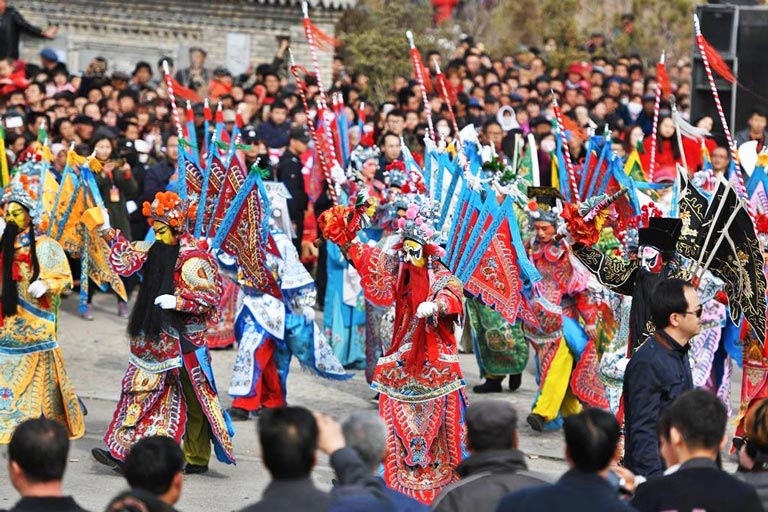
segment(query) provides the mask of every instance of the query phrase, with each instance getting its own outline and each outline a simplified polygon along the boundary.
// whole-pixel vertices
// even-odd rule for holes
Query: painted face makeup
[[[424,250],[422,245],[412,240],[404,240],[402,249],[404,256],[404,261],[412,264],[417,267],[424,267],[426,264],[426,259],[424,255]]]
[[[649,246],[641,246],[638,251],[638,259],[642,268],[644,268],[648,271],[654,273],[659,273],[662,268],[662,255],[656,248]]]
[[[24,207],[19,204],[11,201],[6,207],[4,216],[6,223],[14,223],[22,230],[26,229],[30,223],[30,218],[29,214]]]
[[[156,220],[153,224],[153,228],[157,240],[167,245],[176,245],[178,242],[178,238],[171,228],[167,225]]]

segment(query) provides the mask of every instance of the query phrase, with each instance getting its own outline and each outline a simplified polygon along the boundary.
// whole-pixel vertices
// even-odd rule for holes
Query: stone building
[[[311,69],[311,61],[304,35],[300,0],[27,0],[11,3],[31,22],[39,26],[57,25],[60,29],[56,40],[22,39],[21,57],[37,63],[39,50],[46,46],[53,48],[72,72],[83,72],[93,57],[102,56],[108,60],[110,71],[131,72],[136,61],[148,61],[154,68],[160,58],[167,55],[175,59],[177,69],[188,66],[188,49],[196,45],[208,51],[207,67],[225,66],[235,74],[244,72],[250,64],[270,62],[279,45],[279,38],[288,37],[297,62]],[[327,33],[333,34],[335,24],[343,10],[354,5],[356,0],[309,0],[311,21]],[[319,51],[321,70],[330,75],[332,52]]]

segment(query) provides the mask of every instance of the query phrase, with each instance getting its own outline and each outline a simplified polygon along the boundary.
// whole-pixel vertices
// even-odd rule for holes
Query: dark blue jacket
[[[495,512],[526,512],[536,510],[551,512],[578,512],[582,511],[621,512],[628,512],[634,510],[618,497],[618,489],[614,488],[605,478],[595,473],[586,473],[573,469],[565,473],[555,484],[523,489],[509,494],[501,500]]]
[[[660,413],[669,403],[684,392],[693,388],[692,378],[688,354],[689,345],[682,346],[662,331],[658,331],[637,350],[628,363],[624,379],[623,394],[625,413],[625,466],[633,472],[647,477],[662,474],[664,466],[659,452],[657,424]]]
[[[734,511],[743,512],[757,512],[763,509],[755,487],[738,480],[733,476],[719,469],[713,460],[706,458],[694,458],[682,464],[677,471],[667,476],[651,479],[639,486],[631,502],[636,509],[642,512],[671,511],[685,512],[689,511],[724,512]]]
[[[269,148],[283,148],[287,146],[289,141],[290,122],[288,121],[281,125],[275,125],[270,119],[258,126],[258,138],[264,141]]]
[[[331,500],[327,507],[325,512],[429,512],[430,508],[422,503],[401,493],[387,487],[383,479],[366,470],[364,464],[355,450],[351,448],[345,448],[336,451],[331,456],[330,463],[339,479],[338,485],[331,492]]]

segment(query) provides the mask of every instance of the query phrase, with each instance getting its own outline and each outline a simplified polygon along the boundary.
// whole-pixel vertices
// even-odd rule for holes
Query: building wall
[[[25,38],[22,43],[21,57],[37,63],[39,50],[46,46],[54,48],[72,72],[84,71],[90,59],[98,55],[107,58],[111,71],[131,72],[136,61],[146,60],[154,67],[162,56],[174,57],[177,68],[188,66],[188,49],[193,46],[203,47],[208,53],[206,67],[226,66],[234,73],[243,72],[249,63],[256,65],[271,60],[278,47],[278,36],[290,38],[296,62],[311,69],[311,59],[304,35],[300,3],[295,0],[258,0],[250,2],[231,0],[28,0],[13,4],[29,21],[39,26],[57,25],[60,29],[56,40]],[[353,4],[354,0],[313,0],[313,4],[325,3],[310,10],[311,21],[331,35],[342,8]],[[319,51],[318,56],[324,77],[330,77],[332,51]]]

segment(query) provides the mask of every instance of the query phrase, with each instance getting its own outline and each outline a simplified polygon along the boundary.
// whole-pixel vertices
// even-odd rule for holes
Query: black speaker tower
[[[730,66],[742,87],[731,84],[714,74],[716,85],[727,120],[733,133],[744,128],[751,109],[757,106],[768,110],[768,68],[765,64],[765,60],[768,55],[768,37],[764,36],[768,28],[768,6],[738,5],[730,4],[717,4],[699,5],[696,10],[701,24],[702,33],[712,47],[719,51],[726,63]],[[691,108],[691,120],[695,120],[705,115],[711,116],[715,121],[715,134],[724,134],[716,109],[701,57],[694,38],[693,46]]]

